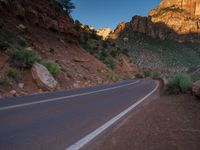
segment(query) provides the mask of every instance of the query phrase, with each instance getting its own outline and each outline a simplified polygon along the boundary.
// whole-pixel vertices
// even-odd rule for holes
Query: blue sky
[[[121,22],[124,21],[130,21],[132,17],[132,16],[136,15],[145,16],[147,15],[149,11],[159,5],[160,1],[161,0],[73,0],[71,1],[75,4],[76,8],[71,14],[74,19],[76,19],[80,20],[83,24],[87,24],[88,25],[93,26],[96,28],[109,27],[113,29]]]

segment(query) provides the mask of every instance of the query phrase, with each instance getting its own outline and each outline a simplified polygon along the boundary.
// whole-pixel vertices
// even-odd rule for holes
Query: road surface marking
[[[33,105],[44,103],[55,101],[62,100],[75,97],[88,95],[96,93],[104,92],[107,91],[121,88],[127,86],[135,84],[140,82],[138,79],[137,81],[130,83],[117,86],[103,89],[98,90],[94,91],[88,92],[77,94],[66,96],[55,98],[47,99],[34,102],[32,102],[21,104],[9,106],[5,106],[0,108],[0,111],[5,110],[16,108],[28,106]]]
[[[99,135],[114,124],[115,123],[118,121],[137,106],[150,96],[158,89],[159,85],[157,84],[155,88],[148,94],[144,97],[128,108],[110,120],[95,130],[78,141],[66,149],[64,150],[78,150],[82,148],[96,137]]]

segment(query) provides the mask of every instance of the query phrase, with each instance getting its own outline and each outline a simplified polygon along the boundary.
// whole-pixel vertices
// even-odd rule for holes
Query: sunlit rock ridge
[[[128,28],[134,32],[138,32],[143,33],[154,38],[158,38],[163,40],[166,39],[170,39],[175,40],[179,42],[191,42],[200,43],[200,0],[163,0],[158,7],[150,11],[147,17],[135,16],[134,16],[130,22],[126,23],[126,27],[120,28],[122,29],[121,31],[115,30],[117,32],[111,33],[113,34],[109,37],[112,39],[117,39],[120,34],[120,32]],[[127,33],[130,34],[132,33]]]

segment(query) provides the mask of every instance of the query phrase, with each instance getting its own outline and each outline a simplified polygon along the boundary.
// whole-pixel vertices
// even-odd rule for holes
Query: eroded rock
[[[192,91],[194,95],[200,98],[200,80],[196,81],[195,83],[193,83],[192,87]]]
[[[58,85],[58,83],[45,67],[43,65],[36,63],[35,63],[32,68],[31,70],[33,78],[36,82],[37,84],[41,89],[48,90],[52,91],[56,89]]]

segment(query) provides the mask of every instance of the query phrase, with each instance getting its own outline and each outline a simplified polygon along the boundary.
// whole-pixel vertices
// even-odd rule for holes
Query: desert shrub
[[[192,77],[191,78],[193,82],[195,82],[199,80],[200,80],[200,75],[198,74],[194,74],[190,76]]]
[[[11,70],[8,70],[7,75],[9,78],[15,81],[19,81],[21,79],[21,75],[19,71],[17,69],[13,68],[9,69]]]
[[[144,71],[144,76],[145,78],[150,77],[152,77],[152,72],[148,70]]]
[[[28,44],[26,44],[26,40],[20,36],[19,37],[16,33],[5,28],[6,29],[2,28],[4,29],[0,29],[0,48],[5,48],[3,49],[10,48],[15,48],[24,47]]]
[[[114,81],[115,82],[119,80],[119,77],[116,73],[112,72],[108,72],[107,77],[108,79]]]
[[[143,78],[142,74],[138,73],[135,75],[135,78],[142,79]]]
[[[42,61],[41,64],[45,66],[51,74],[55,76],[59,74],[61,70],[61,68],[58,64],[51,60],[45,60],[47,61]]]
[[[102,44],[103,48],[107,48],[108,46],[107,42],[104,41]]]
[[[5,27],[5,23],[1,20],[0,21],[0,29],[1,29]]]
[[[172,93],[178,92],[182,92],[184,93],[190,90],[192,86],[192,81],[190,77],[183,73],[179,72],[175,73],[175,74],[170,76],[168,83],[166,88],[167,92]]]
[[[25,25],[21,24],[19,26],[18,24],[18,29],[23,33],[29,33],[29,30]]]
[[[11,83],[10,79],[7,77],[2,77],[4,78],[0,78],[0,85],[3,86],[9,86]]]
[[[12,48],[16,48],[25,47],[27,44],[25,39],[20,36],[16,35],[16,33],[11,31],[7,29],[3,29],[5,28],[1,29],[0,30],[0,48],[5,49]]]
[[[45,52],[50,52],[51,53],[55,52],[55,49],[53,48],[47,48],[46,47]]]
[[[109,58],[105,58],[107,59],[102,60],[104,64],[105,64],[110,68],[113,70],[115,69],[116,65],[114,61],[112,60],[114,59]]]
[[[74,8],[75,10],[75,5],[70,1],[72,0],[48,0],[50,4],[54,6],[57,10],[62,10],[66,12],[68,14],[70,14],[71,13]]]
[[[160,77],[160,73],[158,72],[153,71],[152,74],[152,78],[155,79],[159,78]]]
[[[123,79],[126,80],[130,80],[131,79],[130,75],[125,75]]]
[[[39,56],[38,53],[32,50],[28,50],[24,48],[17,48],[13,49],[10,49],[8,52],[9,55],[12,63],[16,66],[18,67],[27,68],[31,67],[34,62],[37,61]]]

